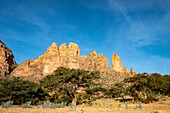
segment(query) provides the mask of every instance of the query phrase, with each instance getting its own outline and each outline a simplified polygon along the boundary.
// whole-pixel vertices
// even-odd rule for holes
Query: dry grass
[[[101,99],[94,102],[93,102],[92,106],[84,105],[77,106],[76,113],[170,113],[170,99],[169,97],[166,101],[153,103],[149,104],[142,104],[142,109],[136,109],[136,104],[129,103],[128,107],[130,108],[126,109],[125,108],[125,103],[116,102],[116,101],[109,99]],[[47,109],[41,108],[29,108],[23,109],[25,108],[19,108],[14,106],[13,108],[7,108],[9,109],[4,108],[0,108],[0,113],[74,113],[76,112],[72,110],[71,111],[69,107],[61,108],[52,109],[52,108]]]

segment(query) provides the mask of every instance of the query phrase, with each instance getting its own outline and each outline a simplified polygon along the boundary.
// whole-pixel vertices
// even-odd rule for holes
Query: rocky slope
[[[129,75],[134,75],[135,73],[134,69],[132,68],[130,73],[127,68],[123,68],[122,63],[120,60],[119,56],[115,54],[112,55],[112,67],[109,67],[107,58],[101,54],[97,55],[97,54],[95,51],[91,52],[89,56],[81,56],[80,54],[80,50],[77,44],[71,43],[68,45],[64,44],[66,43],[60,45],[60,47],[58,47],[56,43],[52,43],[52,45],[48,48],[44,54],[33,60],[29,60],[25,61],[16,68],[12,73],[13,76],[19,76],[34,77],[41,78],[49,74],[53,73],[54,70],[56,70],[56,68],[61,66],[64,67],[79,69],[82,69],[94,71],[98,71],[110,73],[115,72],[125,73]]]
[[[14,57],[12,51],[8,48],[7,48],[5,44],[0,40],[0,75],[3,76],[9,75],[13,70],[17,64],[16,63],[14,59]]]

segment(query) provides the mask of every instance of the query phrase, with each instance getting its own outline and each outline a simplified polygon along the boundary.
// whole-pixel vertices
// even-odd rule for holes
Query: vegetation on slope
[[[149,74],[146,73],[138,74],[132,77],[127,78],[122,81],[118,81],[114,83],[109,87],[103,87],[103,84],[101,84],[101,77],[99,72],[93,72],[77,69],[71,69],[60,67],[51,75],[49,75],[44,78],[37,83],[36,83],[18,78],[5,76],[6,77],[0,77],[0,104],[9,101],[13,101],[13,104],[18,105],[31,101],[31,105],[40,104],[49,101],[55,103],[67,102],[67,104],[71,102],[73,98],[77,98],[77,104],[87,103],[91,102],[98,98],[116,98],[120,97],[124,98],[127,94],[134,98],[135,101],[140,101],[146,103],[157,101],[164,96],[170,96],[170,75],[161,75],[157,73]]]
[[[126,89],[126,93],[132,96],[135,100],[139,100],[143,102],[147,103],[155,101],[157,101],[163,96],[170,96],[170,76],[167,75],[163,76],[157,73],[150,74],[150,75],[146,73],[142,73],[144,74],[137,74],[136,76],[129,78],[125,79],[124,81],[125,83],[129,83],[129,87]]]

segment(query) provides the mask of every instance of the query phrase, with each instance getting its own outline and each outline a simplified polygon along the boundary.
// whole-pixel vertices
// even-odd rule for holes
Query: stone
[[[130,71],[130,73],[132,76],[136,74],[135,70],[133,69],[135,68],[131,68]]]
[[[80,55],[80,50],[77,44],[75,44],[71,42],[70,42],[68,46],[68,52],[69,56],[74,56],[79,57]]]
[[[65,42],[64,44],[60,45],[59,50],[60,57],[61,56],[67,56],[68,52],[68,48]]]
[[[109,67],[107,58],[101,54],[97,55],[96,51],[92,51],[89,56],[82,56],[80,59],[80,68],[83,69],[93,71],[102,71],[108,69]]]
[[[11,50],[7,47],[6,46],[0,39],[0,75],[3,76],[9,75],[17,65],[14,59],[14,56]]]
[[[97,56],[97,52],[96,51],[92,51],[89,56]]]
[[[128,68],[123,68],[122,72],[124,73],[128,73]]]
[[[112,69],[119,72],[122,72],[123,69],[121,60],[120,59],[118,55],[116,54],[112,54]]]
[[[108,60],[105,56],[101,54],[97,54],[97,52],[96,51],[92,51],[89,55],[90,56],[81,56],[80,54],[80,50],[77,44],[70,42],[68,46],[65,42],[63,45],[62,43],[58,49],[58,47],[56,43],[52,43],[52,45],[48,48],[47,49],[45,53],[37,58],[32,60],[29,60],[25,61],[16,68],[11,74],[11,75],[16,76],[32,76],[40,78],[42,78],[48,75],[53,73],[57,68],[58,67],[64,67],[68,68],[81,69],[93,71],[107,72],[112,73],[117,72],[126,73],[130,74],[129,73],[127,68],[123,68],[122,63],[118,55],[117,54],[113,54],[112,57],[112,62],[113,68],[109,67]]]

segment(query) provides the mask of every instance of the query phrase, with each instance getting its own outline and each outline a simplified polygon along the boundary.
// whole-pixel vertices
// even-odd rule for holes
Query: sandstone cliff
[[[131,68],[130,70],[130,74],[133,75],[137,74],[136,73],[134,69],[135,68]]]
[[[82,69],[94,71],[108,72],[112,72],[114,71],[122,73],[126,73],[130,74],[132,73],[129,73],[127,68],[123,68],[122,63],[120,60],[119,56],[115,54],[112,55],[112,68],[109,67],[107,58],[101,54],[98,55],[95,51],[91,52],[89,56],[80,56],[80,50],[77,44],[71,43],[67,46],[65,43],[60,45],[60,47],[58,47],[56,43],[52,43],[52,45],[48,48],[44,54],[33,60],[28,60],[19,65],[12,73],[13,76],[34,76],[42,78],[43,77],[49,74],[54,73],[52,72],[58,68],[56,67],[65,67],[77,69]]]
[[[15,63],[14,57],[12,51],[8,48],[7,48],[5,44],[0,40],[0,75],[3,76],[9,75],[15,67],[16,65],[16,61]]]
[[[122,63],[118,55],[116,54],[112,54],[112,69],[120,72],[124,69],[123,68]]]

